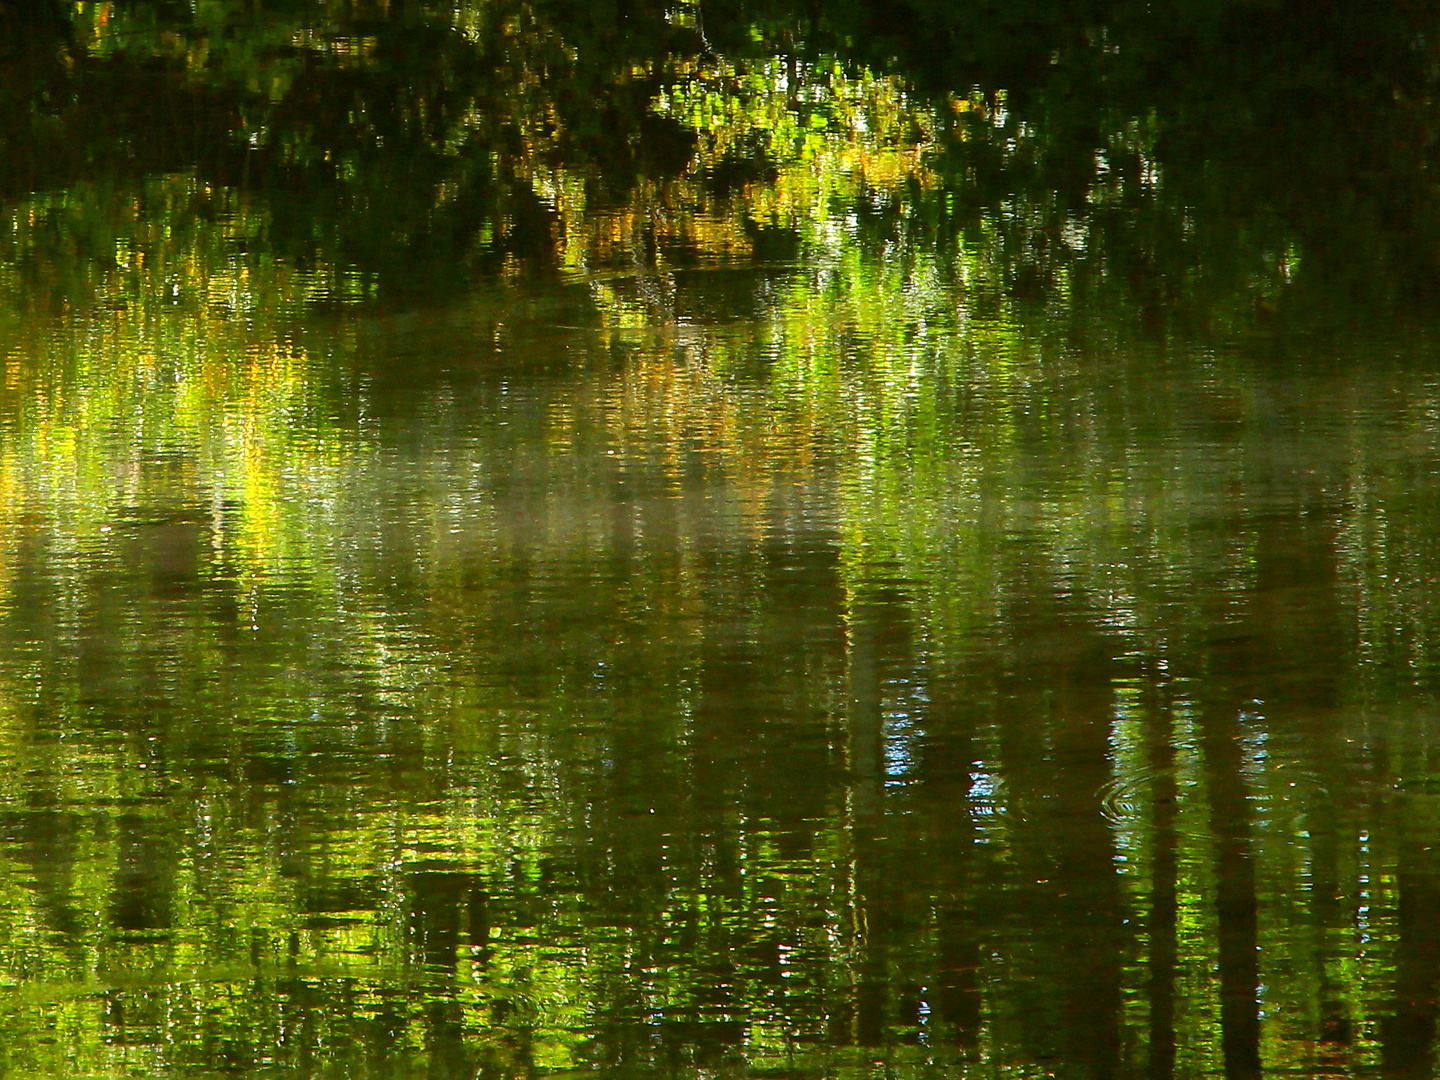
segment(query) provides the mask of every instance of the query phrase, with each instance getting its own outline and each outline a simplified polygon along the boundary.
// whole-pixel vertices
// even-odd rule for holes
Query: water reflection
[[[938,326],[949,316],[861,265],[850,280],[824,269],[672,276],[674,310],[737,311],[743,320],[630,332],[603,319],[625,282],[569,286],[543,294],[477,293],[465,310],[248,323],[205,309],[156,321],[130,310],[90,315],[17,351],[5,432],[4,852],[7,1066],[29,1072],[222,1070],[461,1076],[595,1065],[617,1069],[845,1068],[876,1059],[892,1069],[1030,1067],[1087,1075],[1425,1068],[1435,1028],[1425,945],[1429,774],[1426,549],[1433,382],[1405,368],[1347,376],[1225,355],[1029,343],[1020,324]],[[601,323],[557,327],[553,312],[589,308]]]
[[[786,10],[516,5],[197,5],[188,13],[140,2],[0,8],[1,89],[0,354],[0,1073],[65,1076],[500,1077],[581,1071],[616,1076],[1430,1074],[1437,1021],[1433,608],[1440,402],[1418,245],[1428,114],[1423,12],[1376,14],[1359,50],[1374,66],[1303,160],[1344,212],[1278,190],[1240,138],[1196,164],[1191,140],[1234,102],[1216,95],[1227,7],[1180,82],[1142,93],[1174,44],[1116,4],[1103,31],[1052,11],[1024,37],[976,43],[947,82],[969,15],[928,15],[931,49],[859,36],[867,6],[846,3],[803,29]],[[1338,62],[1308,37],[1284,54],[1245,38],[1252,68],[1322,86]],[[1282,144],[1314,114],[1262,101]],[[1325,226],[1354,240],[1359,220],[1376,226],[1340,263]],[[1381,332],[1340,297],[1406,316]],[[1382,156],[1393,185],[1359,183]],[[1409,133],[1383,155],[1368,131]]]

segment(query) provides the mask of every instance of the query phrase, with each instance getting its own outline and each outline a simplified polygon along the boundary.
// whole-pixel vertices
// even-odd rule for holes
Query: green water
[[[505,1078],[1430,1077],[1440,1012],[1440,242],[1435,2],[1345,10],[1290,3],[742,4],[3,0],[0,40],[0,1076],[27,1077]]]

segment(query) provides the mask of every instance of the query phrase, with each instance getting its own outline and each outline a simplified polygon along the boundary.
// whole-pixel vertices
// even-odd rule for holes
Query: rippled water
[[[812,1072],[1023,1067],[1142,1072],[1159,1054],[1190,1075],[1244,1054],[1304,1068],[1366,1068],[1404,1051],[1404,980],[1430,978],[1433,806],[1430,615],[1439,384],[1414,370],[1149,349],[1123,354],[1038,343],[999,365],[958,326],[895,350],[805,271],[676,275],[675,293],[702,310],[748,294],[744,318],[622,330],[556,324],[555,309],[582,307],[590,286],[476,295],[463,309],[284,321],[261,341],[217,323],[187,351],[149,354],[151,329],[111,315],[82,316],[13,357],[3,476],[3,938],[7,1059],[13,1071],[471,1076],[573,1068]]]
[[[1160,80],[1174,37],[1117,3],[1103,34],[1044,4],[969,49],[965,11],[924,14],[934,49],[864,35],[860,0],[828,13],[494,5],[135,3],[0,9],[0,425],[0,1075],[20,1077],[673,1078],[1430,1076],[1440,1007],[1440,639],[1440,393],[1428,257],[1424,5],[1365,16],[1368,82],[1326,76],[1347,15],[1273,5],[1239,38],[1199,13],[1183,78]],[[1237,68],[1255,77],[1243,114],[1229,97]],[[1334,115],[1295,95],[1334,83]]]

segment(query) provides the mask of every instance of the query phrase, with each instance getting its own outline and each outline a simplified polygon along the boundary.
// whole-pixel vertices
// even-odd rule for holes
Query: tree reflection
[[[1430,1070],[1435,1034],[1430,710],[1439,396],[1431,370],[1425,284],[1434,268],[1427,9],[1204,8],[917,5],[897,36],[873,6],[498,3],[0,5],[0,361],[0,980],[0,1070],[39,1075],[525,1076],[588,1067],[613,1074],[1044,1072],[1080,1077]],[[1370,333],[1349,299],[1406,323]]]

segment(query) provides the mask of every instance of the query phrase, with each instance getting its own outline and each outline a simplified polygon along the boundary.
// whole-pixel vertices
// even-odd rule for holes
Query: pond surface
[[[1030,4],[907,12],[846,0],[824,14],[765,4],[91,2],[0,6],[0,1076],[24,1077],[627,1078],[1433,1076],[1440,965],[1440,384],[1434,3],[1335,13],[1294,5]]]

